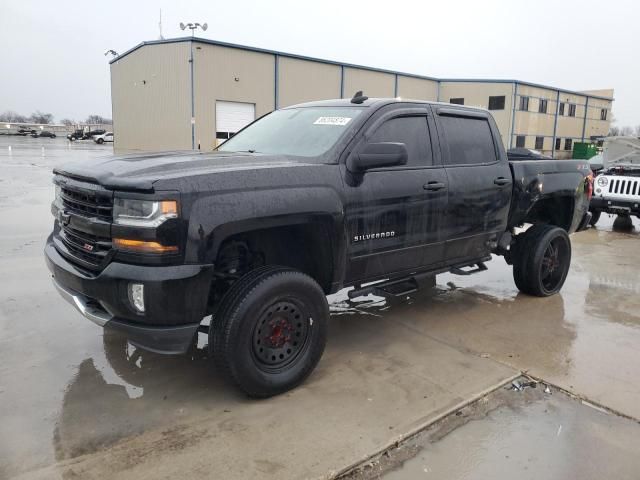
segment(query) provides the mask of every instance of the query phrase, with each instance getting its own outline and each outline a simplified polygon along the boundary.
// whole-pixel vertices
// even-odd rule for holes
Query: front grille
[[[640,180],[622,179],[613,178],[610,182],[609,191],[611,193],[621,195],[640,195]]]
[[[61,238],[70,253],[75,257],[95,268],[100,267],[111,249],[111,238],[98,237],[63,225],[61,232]]]
[[[61,189],[62,211],[70,217],[69,221],[60,223],[59,239],[64,247],[67,259],[82,267],[93,270],[101,270],[105,265],[112,248],[110,233],[110,225],[112,221],[112,211],[113,207],[112,192],[95,185],[69,181],[60,185]]]
[[[76,189],[66,185],[61,187],[63,207],[65,211],[72,212],[87,217],[91,217],[110,222],[112,218],[113,201],[110,195],[101,194],[97,191]]]

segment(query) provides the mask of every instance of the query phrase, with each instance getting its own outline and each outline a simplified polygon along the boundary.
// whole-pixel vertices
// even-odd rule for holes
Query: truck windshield
[[[362,113],[363,108],[349,107],[308,107],[286,109],[274,111],[248,127],[218,147],[219,151],[235,152],[242,151],[270,154],[276,154],[309,157],[319,156],[325,153],[336,144],[339,139],[353,123],[356,117]]]

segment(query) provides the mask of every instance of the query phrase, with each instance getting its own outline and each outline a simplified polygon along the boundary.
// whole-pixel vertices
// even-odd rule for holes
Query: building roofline
[[[296,59],[316,62],[349,68],[355,68],[375,72],[433,81],[437,82],[484,83],[499,83],[518,84],[553,90],[558,92],[579,95],[586,97],[604,100],[613,101],[613,97],[600,96],[578,91],[563,89],[535,83],[512,79],[467,79],[439,78],[428,76],[361,65],[341,62],[330,60],[267,49],[196,37],[187,36],[168,39],[144,41],[110,60],[109,64],[114,63],[141,48],[148,45],[153,45],[188,42],[193,41],[193,42],[274,55]]]
[[[276,55],[280,57],[284,57],[321,63],[349,68],[353,68],[389,74],[434,81],[439,81],[439,79],[434,77],[367,66],[330,60],[267,49],[236,44],[221,41],[206,39],[198,37],[177,37],[179,38],[148,41],[144,41],[110,60],[110,64],[115,62],[144,46],[173,43],[179,43],[193,41],[196,43],[200,43],[255,52]]]
[[[613,97],[600,96],[585,92],[578,91],[559,88],[547,85],[539,84],[531,82],[514,79],[489,79],[483,78],[479,79],[465,78],[467,79],[449,78],[442,78],[438,80],[442,82],[477,83],[494,83],[517,84],[552,90],[557,92],[578,95],[591,98],[613,101]]]

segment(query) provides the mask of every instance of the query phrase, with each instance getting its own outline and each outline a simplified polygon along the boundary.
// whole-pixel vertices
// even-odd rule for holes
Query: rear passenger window
[[[448,165],[456,165],[490,163],[497,160],[496,152],[492,134],[489,123],[486,119],[449,116],[440,116],[439,120],[443,130],[446,149],[449,151],[445,155],[445,163]]]
[[[408,157],[407,166],[429,166],[433,164],[430,139],[429,134],[426,117],[413,116],[393,118],[383,123],[373,134],[368,141],[369,143],[386,142],[393,142],[404,143],[408,152]]]

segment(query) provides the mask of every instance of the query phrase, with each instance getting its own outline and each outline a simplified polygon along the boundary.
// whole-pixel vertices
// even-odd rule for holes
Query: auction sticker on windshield
[[[350,117],[329,116],[325,117],[319,117],[314,123],[314,125],[330,125],[345,126],[351,119]]]

